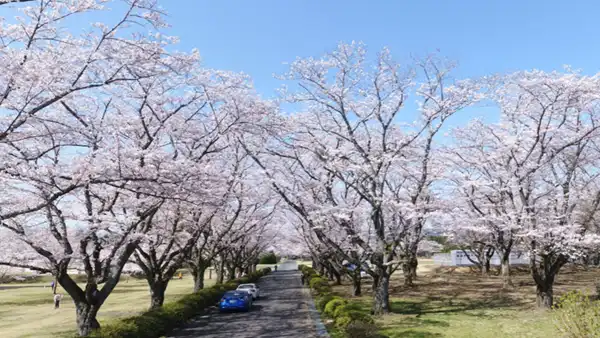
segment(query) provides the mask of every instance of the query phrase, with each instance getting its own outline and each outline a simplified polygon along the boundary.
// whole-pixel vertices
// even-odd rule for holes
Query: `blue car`
[[[227,291],[221,299],[219,303],[219,310],[222,312],[230,310],[238,310],[249,311],[252,306],[252,295],[245,291],[239,291]]]

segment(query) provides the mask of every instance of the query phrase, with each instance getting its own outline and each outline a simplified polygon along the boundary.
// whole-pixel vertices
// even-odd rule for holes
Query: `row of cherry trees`
[[[553,283],[560,269],[568,262],[574,262],[596,252],[598,244],[598,215],[600,206],[599,147],[600,112],[598,105],[600,97],[600,80],[597,76],[589,77],[570,72],[565,74],[534,71],[518,73],[499,79],[495,89],[489,96],[501,110],[500,122],[492,124],[475,121],[464,127],[456,129],[454,135],[455,144],[447,147],[444,157],[448,168],[447,179],[451,188],[449,210],[452,220],[448,223],[454,236],[483,251],[496,250],[501,260],[504,285],[510,287],[509,255],[516,248],[529,254],[531,272],[537,288],[538,306],[549,307],[553,304]]]
[[[205,269],[215,266],[219,281],[253,269],[256,256],[274,239],[274,224],[290,223],[318,264],[337,280],[347,273],[360,293],[360,275],[343,268],[348,263],[364,267],[373,278],[373,313],[388,313],[390,274],[401,268],[408,287],[416,277],[418,249],[427,223],[442,223],[460,240],[499,252],[507,285],[511,284],[507,258],[515,245],[529,250],[540,306],[552,304],[552,283],[561,266],[596,249],[596,215],[600,202],[597,174],[599,79],[574,73],[529,72],[476,80],[456,80],[451,76],[452,64],[433,57],[415,61],[408,67],[401,67],[384,48],[372,63],[361,43],[344,44],[321,58],[297,59],[280,79],[291,84],[281,94],[294,114],[279,114],[275,103],[259,99],[245,76],[200,67],[197,53],[172,53],[176,39],[161,34],[163,13],[154,0],[99,1],[34,0],[18,5],[20,17],[0,23],[0,61],[4,71],[0,76],[0,264],[52,273],[76,303],[79,334],[86,335],[97,326],[96,313],[115,287],[127,263],[137,264],[148,280],[152,307],[161,306],[169,280],[182,265],[193,273],[196,291],[203,287]],[[498,124],[474,121],[444,136],[449,123],[466,108],[482,104],[495,106],[501,115]],[[123,10],[112,24],[96,23],[79,35],[68,30],[71,18],[101,12],[113,4]],[[80,288],[67,272],[72,267],[85,271],[86,285]]]
[[[396,63],[387,50],[382,50],[374,63],[368,61],[362,44],[343,45],[320,59],[300,59],[291,64],[290,71],[281,78],[296,83],[283,93],[288,102],[297,104],[298,112],[286,119],[282,127],[265,139],[262,148],[248,151],[268,177],[273,187],[298,219],[298,227],[314,255],[336,257],[325,264],[339,267],[343,262],[361,266],[369,262],[368,272],[374,279],[373,313],[389,312],[389,279],[395,270],[402,266],[408,286],[416,276],[418,244],[422,237],[422,229],[429,218],[441,210],[431,185],[444,174],[434,141],[447,119],[463,108],[481,99],[479,83],[471,81],[452,81],[449,77],[450,65],[433,58],[415,63],[414,67],[405,69]],[[419,104],[412,109],[407,108],[413,94]]]
[[[432,57],[416,62],[409,68],[401,68],[384,48],[371,63],[361,43],[344,44],[321,58],[297,59],[280,79],[293,83],[283,91],[284,99],[295,107],[295,114],[285,117],[281,127],[269,134],[258,148],[246,148],[294,216],[292,221],[319,268],[335,280],[346,274],[353,280],[355,294],[360,293],[360,274],[344,267],[349,263],[367,270],[373,279],[373,313],[389,312],[389,281],[392,273],[401,267],[406,285],[411,286],[416,275],[417,253],[425,224],[443,224],[456,240],[478,250],[484,269],[489,269],[489,258],[494,251],[500,254],[505,285],[510,286],[509,255],[517,245],[529,252],[532,276],[537,286],[538,306],[551,307],[553,299],[552,286],[556,275],[565,264],[586,256],[598,248],[597,217],[600,201],[598,111],[600,80],[597,76],[590,77],[568,70],[564,73],[524,72],[473,80],[455,80],[451,76],[452,65]],[[498,123],[485,123],[477,119],[442,136],[444,126],[465,108],[475,109],[483,105],[494,107],[500,116]]]
[[[251,271],[256,268],[258,254],[264,250],[274,235],[269,226],[276,218],[276,201],[267,186],[262,184],[254,162],[240,145],[242,139],[252,140],[274,110],[272,104],[257,99],[247,78],[242,75],[206,69],[200,66],[198,54],[170,52],[176,39],[158,33],[165,25],[160,7],[152,0],[101,1],[57,0],[38,0],[12,6],[20,16],[0,22],[0,173],[0,264],[52,274],[75,302],[78,333],[84,337],[99,326],[96,315],[119,281],[126,265],[136,264],[148,281],[152,307],[162,306],[166,287],[178,268],[187,267],[193,272],[196,290],[202,288],[205,269],[210,265],[216,268],[219,282]],[[111,11],[113,24],[95,23],[81,33],[68,30],[71,21],[80,16],[80,21],[109,9],[109,5],[121,9]],[[85,284],[77,284],[69,272],[73,268],[85,273]]]

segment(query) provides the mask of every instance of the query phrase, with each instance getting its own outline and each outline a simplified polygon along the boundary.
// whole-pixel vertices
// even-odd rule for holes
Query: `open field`
[[[523,267],[513,273],[515,288],[508,291],[501,290],[501,280],[499,276],[482,277],[477,273],[472,273],[469,268],[461,268],[454,270],[450,268],[438,268],[428,260],[420,262],[419,277],[413,289],[404,288],[401,272],[393,276],[390,289],[392,314],[379,318],[378,323],[382,328],[381,332],[391,338],[402,337],[454,337],[459,338],[476,337],[480,338],[491,337],[560,337],[554,326],[551,313],[535,309],[535,287],[529,273]],[[594,269],[584,270],[580,268],[571,267],[565,269],[559,276],[555,285],[555,299],[567,291],[577,289],[592,295],[595,278],[600,277],[600,270]],[[363,286],[363,296],[357,299],[364,305],[364,311],[369,312],[371,301],[371,286],[367,282]],[[334,286],[334,292],[349,297],[350,286]]]
[[[75,312],[74,305],[69,297],[59,285],[57,292],[65,294],[59,310],[53,310],[53,296],[50,288],[51,276],[38,276],[34,281],[5,284],[0,284],[0,334],[1,338],[16,337],[54,337],[75,332]],[[123,275],[121,281],[102,307],[98,316],[101,325],[111,320],[134,315],[147,309],[150,301],[147,283],[144,279],[129,278]],[[193,280],[186,270],[181,270],[184,276],[182,280],[175,279],[170,282],[166,292],[165,302],[169,302],[192,292],[193,286]],[[213,284],[216,278],[214,270],[211,274],[207,269],[205,276],[205,285],[209,286]],[[273,267],[275,265],[263,265],[259,264],[257,268]]]
[[[63,293],[64,297],[59,310],[53,310],[52,292],[48,283],[33,283],[17,284],[13,283],[4,285],[0,284],[0,334],[1,338],[18,337],[56,337],[74,332],[75,328],[75,308],[69,296],[59,287],[58,292]],[[112,319],[134,315],[147,309],[149,305],[149,294],[146,281],[142,279],[123,278],[101,309],[98,316],[101,325]],[[170,282],[167,290],[165,302],[169,302],[192,292],[193,280],[188,274],[181,280],[175,279]],[[206,279],[205,284],[210,285],[215,281]]]

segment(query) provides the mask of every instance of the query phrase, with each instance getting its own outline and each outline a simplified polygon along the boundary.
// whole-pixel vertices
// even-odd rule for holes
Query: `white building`
[[[433,255],[433,259],[436,264],[447,266],[473,266],[477,265],[472,262],[473,261],[477,262],[477,257],[474,253],[467,250],[468,258],[463,250],[454,250],[449,253],[439,253]],[[509,259],[510,265],[520,265],[529,263],[529,255],[525,252],[511,252]],[[490,261],[491,266],[498,266],[502,264],[498,254],[495,252]]]

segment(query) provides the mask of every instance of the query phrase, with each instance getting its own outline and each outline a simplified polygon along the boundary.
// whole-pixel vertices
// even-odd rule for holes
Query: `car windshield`
[[[251,289],[255,287],[252,285],[241,285],[237,288],[240,289]]]
[[[239,292],[226,292],[224,295],[225,298],[231,298],[244,296],[244,294]]]

